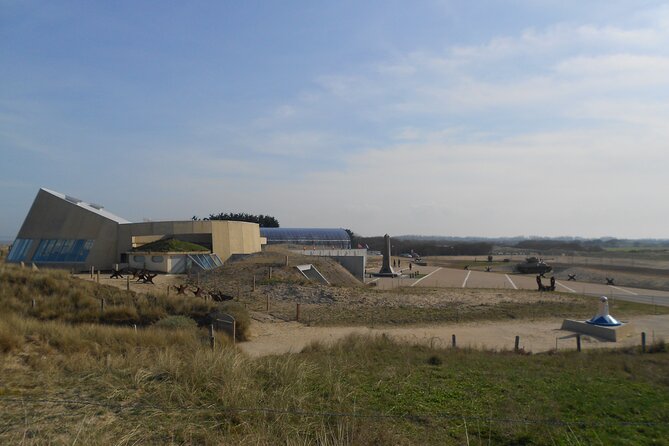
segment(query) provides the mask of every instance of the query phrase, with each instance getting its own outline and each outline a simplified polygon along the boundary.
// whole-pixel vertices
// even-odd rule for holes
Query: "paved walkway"
[[[408,274],[408,268],[403,268],[403,276],[396,278],[382,278],[368,279],[368,283],[374,281],[379,289],[387,289],[416,286],[420,287],[477,288],[537,290],[536,275],[511,274],[426,266],[413,267],[413,272],[418,271],[423,276],[417,279],[409,279]],[[610,298],[657,305],[669,306],[669,292],[665,291],[651,290],[575,281],[569,281],[556,277],[556,291],[589,295],[605,295]],[[548,286],[550,275],[542,282]]]

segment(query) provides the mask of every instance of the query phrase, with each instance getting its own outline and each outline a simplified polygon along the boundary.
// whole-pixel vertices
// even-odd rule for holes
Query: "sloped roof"
[[[121,224],[131,223],[131,222],[108,211],[102,206],[94,203],[88,203],[75,197],[70,196],[54,191],[45,188],[41,188],[42,191],[80,207],[90,212],[92,212],[105,218]]]

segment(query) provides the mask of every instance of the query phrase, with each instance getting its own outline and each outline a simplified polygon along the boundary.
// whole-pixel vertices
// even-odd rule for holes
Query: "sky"
[[[220,212],[247,212],[274,215],[284,227],[344,227],[362,235],[407,234],[496,237],[525,235],[639,238],[668,238],[669,148],[669,3],[638,0],[372,1],[62,1],[0,0],[0,239],[14,239],[40,186],[103,205],[106,209],[132,221],[188,219]]]

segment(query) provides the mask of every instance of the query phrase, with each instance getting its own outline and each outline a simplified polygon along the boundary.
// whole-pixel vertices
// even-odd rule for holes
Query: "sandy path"
[[[259,356],[297,352],[313,342],[332,343],[350,334],[385,334],[400,341],[414,343],[428,344],[432,343],[436,346],[450,346],[451,336],[455,333],[459,347],[466,347],[497,349],[513,349],[516,335],[520,336],[520,347],[535,353],[554,349],[557,341],[558,349],[575,349],[576,343],[573,333],[560,330],[562,319],[546,319],[547,320],[499,322],[482,322],[409,327],[367,328],[369,327],[309,327],[296,322],[254,322],[252,340],[238,345],[242,350],[251,356]],[[640,344],[640,332],[646,331],[649,343],[654,339],[662,339],[669,340],[669,315],[658,315],[654,316],[637,316],[632,320],[636,333],[616,343],[603,341],[587,336],[582,337],[582,348],[594,348],[636,345]]]
[[[187,282],[187,275],[158,274],[154,279],[154,284],[150,284],[138,283],[135,279],[130,279],[127,283],[125,274],[123,279],[110,279],[110,272],[100,274],[100,284],[113,286],[124,290],[129,282],[130,290],[139,293],[166,294],[169,286],[179,285]],[[88,281],[97,281],[96,274],[92,279],[89,272],[80,274],[75,274],[74,277]],[[170,294],[176,294],[175,290],[171,287]]]

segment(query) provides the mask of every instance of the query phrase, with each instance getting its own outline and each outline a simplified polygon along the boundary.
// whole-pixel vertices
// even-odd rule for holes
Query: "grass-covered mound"
[[[158,240],[133,249],[133,251],[140,252],[209,252],[209,249],[201,245],[190,242],[180,240],[173,238],[167,238],[169,239]]]
[[[66,272],[58,270],[44,270],[34,271],[28,268],[22,269],[15,265],[0,265],[0,306],[5,312],[45,320],[59,320],[71,323],[97,323],[123,325],[149,325],[171,316],[184,316],[202,324],[209,324],[209,315],[216,311],[231,313],[238,320],[237,333],[238,340],[247,339],[250,320],[244,307],[232,302],[217,303],[190,295],[141,294],[70,277]]]

